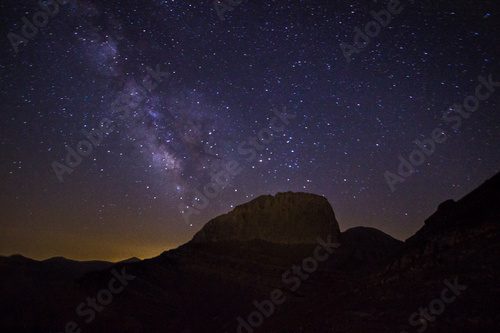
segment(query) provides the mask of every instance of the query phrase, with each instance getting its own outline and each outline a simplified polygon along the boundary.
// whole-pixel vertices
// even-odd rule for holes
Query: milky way
[[[353,42],[358,27],[361,32],[376,12],[388,7],[384,1],[277,1],[243,2],[220,17],[211,1],[72,1],[61,6],[40,31],[15,51],[6,33],[22,33],[23,16],[29,20],[40,8],[37,3],[8,0],[0,4],[4,36],[1,49],[2,109],[0,116],[2,162],[0,167],[3,189],[1,196],[3,234],[0,238],[0,253],[20,252],[36,257],[60,254],[82,258],[148,256],[185,241],[209,219],[259,195],[287,191],[307,191],[327,196],[343,229],[359,225],[374,226],[402,239],[413,233],[441,201],[462,196],[499,170],[500,154],[498,149],[500,88],[456,129],[450,131],[448,141],[437,145],[434,152],[392,191],[383,173],[396,172],[401,158],[407,158],[417,147],[414,140],[425,140],[442,122],[443,113],[473,93],[480,75],[500,81],[498,36],[500,31],[498,3],[491,1],[470,2],[452,1],[401,2],[404,9],[348,62],[340,45]],[[105,132],[101,142],[70,171],[65,160],[70,148],[76,151],[85,134],[97,129]],[[233,162],[239,170],[201,207],[206,188],[218,173]],[[279,131],[271,131],[267,144],[258,138],[263,129],[269,129],[278,109],[296,116]],[[62,183],[53,168],[54,161],[66,167]],[[196,211],[186,223],[186,212],[195,206]],[[111,122],[106,130],[100,127],[103,119]]]

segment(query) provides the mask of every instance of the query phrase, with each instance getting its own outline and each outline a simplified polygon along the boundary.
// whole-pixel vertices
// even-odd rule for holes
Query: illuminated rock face
[[[193,242],[197,243],[231,241],[246,241],[259,240],[282,244],[306,244],[317,243],[317,238],[331,236],[332,241],[337,241],[340,233],[338,224],[332,208],[327,199],[321,196],[307,193],[301,193],[285,192],[274,196],[268,195],[261,196],[245,204],[238,206],[230,212],[212,219],[193,237]]]

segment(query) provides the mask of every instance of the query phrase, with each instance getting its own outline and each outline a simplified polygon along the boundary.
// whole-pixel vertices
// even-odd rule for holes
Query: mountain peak
[[[136,257],[132,257],[124,260],[122,260],[116,263],[122,264],[129,263],[134,263],[139,262],[142,260]]]
[[[260,240],[280,244],[303,244],[316,243],[318,237],[325,237],[330,235],[335,242],[340,234],[339,227],[332,208],[325,197],[309,193],[297,192],[285,192],[274,195],[262,195],[247,203],[238,206],[228,213],[217,217],[208,222],[194,237],[192,242],[199,243],[227,241],[245,241]]]

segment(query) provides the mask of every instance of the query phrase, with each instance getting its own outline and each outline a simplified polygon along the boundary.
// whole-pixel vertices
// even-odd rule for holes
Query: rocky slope
[[[340,242],[341,246],[338,250],[335,257],[331,259],[332,265],[339,268],[354,270],[371,270],[389,263],[393,260],[403,247],[403,242],[392,237],[375,228],[361,227],[356,227],[344,231],[340,236]]]

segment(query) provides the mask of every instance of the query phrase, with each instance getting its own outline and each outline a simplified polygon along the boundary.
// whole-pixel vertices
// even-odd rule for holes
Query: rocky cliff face
[[[232,211],[211,220],[193,238],[192,243],[200,243],[230,241],[245,241],[260,240],[280,244],[309,244],[316,243],[318,237],[325,237],[331,234],[332,240],[337,241],[340,233],[338,224],[332,208],[326,198],[315,194],[286,192],[273,196],[269,195],[261,196],[245,204],[238,206]]]

